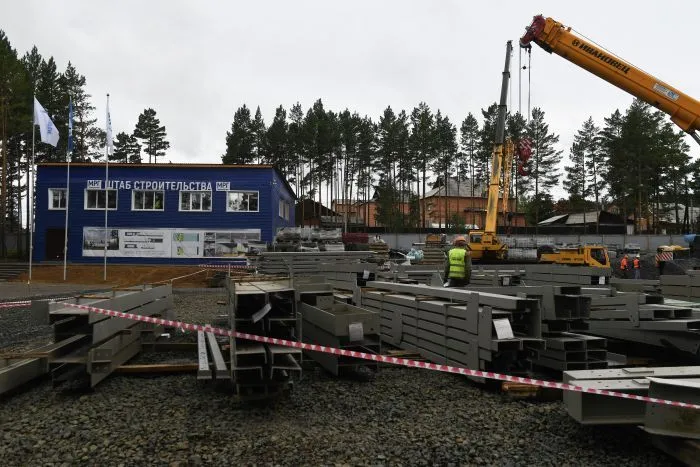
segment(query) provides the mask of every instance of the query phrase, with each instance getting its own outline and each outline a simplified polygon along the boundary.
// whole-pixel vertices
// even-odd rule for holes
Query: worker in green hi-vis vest
[[[462,236],[458,236],[453,240],[454,247],[449,250],[445,268],[444,275],[447,281],[445,284],[446,287],[462,287],[468,285],[470,281],[471,271],[471,256],[467,249],[467,240]]]

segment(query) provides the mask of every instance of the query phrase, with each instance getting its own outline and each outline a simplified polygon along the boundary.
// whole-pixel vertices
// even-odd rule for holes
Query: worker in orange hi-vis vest
[[[640,257],[638,254],[633,260],[634,279],[641,279],[641,270]]]
[[[629,268],[628,258],[628,254],[625,254],[621,261],[620,266],[620,268],[622,272],[624,278],[627,278],[627,272]]]

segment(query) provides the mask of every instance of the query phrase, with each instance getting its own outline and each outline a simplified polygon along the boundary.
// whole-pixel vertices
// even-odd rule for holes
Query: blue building
[[[272,241],[278,227],[294,226],[294,204],[296,197],[288,183],[275,168],[267,165],[161,164],[110,164],[107,179],[104,164],[88,163],[70,163],[70,190],[66,190],[67,168],[66,163],[44,163],[37,167],[34,261],[63,260],[66,206],[68,206],[68,261],[88,263],[103,261],[106,238],[109,263],[159,263],[188,264],[231,257],[250,243]],[[105,234],[105,203],[107,207],[107,234]]]

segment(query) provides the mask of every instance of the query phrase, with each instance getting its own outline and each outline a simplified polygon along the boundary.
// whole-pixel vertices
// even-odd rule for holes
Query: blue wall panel
[[[112,164],[109,169],[110,187],[118,188],[117,209],[108,211],[108,226],[116,228],[181,228],[226,230],[231,229],[261,229],[261,241],[271,242],[278,227],[294,225],[294,195],[276,171],[270,167],[242,166],[204,166],[176,164]],[[103,261],[102,257],[82,257],[83,227],[104,227],[104,210],[87,210],[83,207],[88,180],[101,180],[104,187],[105,167],[100,164],[71,164],[70,175],[68,260],[72,262],[98,263]],[[212,184],[212,210],[208,212],[179,212],[179,192],[175,183],[165,187],[164,211],[132,211],[132,190],[136,181],[143,182],[207,182]],[[46,257],[47,229],[64,229],[65,210],[50,210],[48,189],[53,188],[66,188],[66,164],[39,164],[37,172],[36,192],[37,196],[34,261],[55,260]],[[226,212],[226,191],[216,191],[216,182],[229,182],[231,191],[243,190],[259,192],[259,212]],[[158,258],[128,258],[108,257],[109,263],[173,263],[182,264],[203,262],[203,259]],[[289,200],[290,206],[289,221],[279,216],[279,199]],[[127,181],[132,182],[132,189],[124,188]]]

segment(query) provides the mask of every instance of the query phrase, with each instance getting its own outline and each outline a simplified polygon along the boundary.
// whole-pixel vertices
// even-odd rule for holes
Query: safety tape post
[[[72,307],[107,316],[173,327],[188,331],[201,331],[218,335],[307,350],[403,366],[496,380],[520,383],[547,388],[606,396],[700,410],[700,404],[694,404],[655,398],[620,392],[589,388],[557,382],[529,378],[439,364],[348,350],[250,334],[205,325],[201,325],[103,309],[86,305],[71,304],[67,302],[66,306]]]

